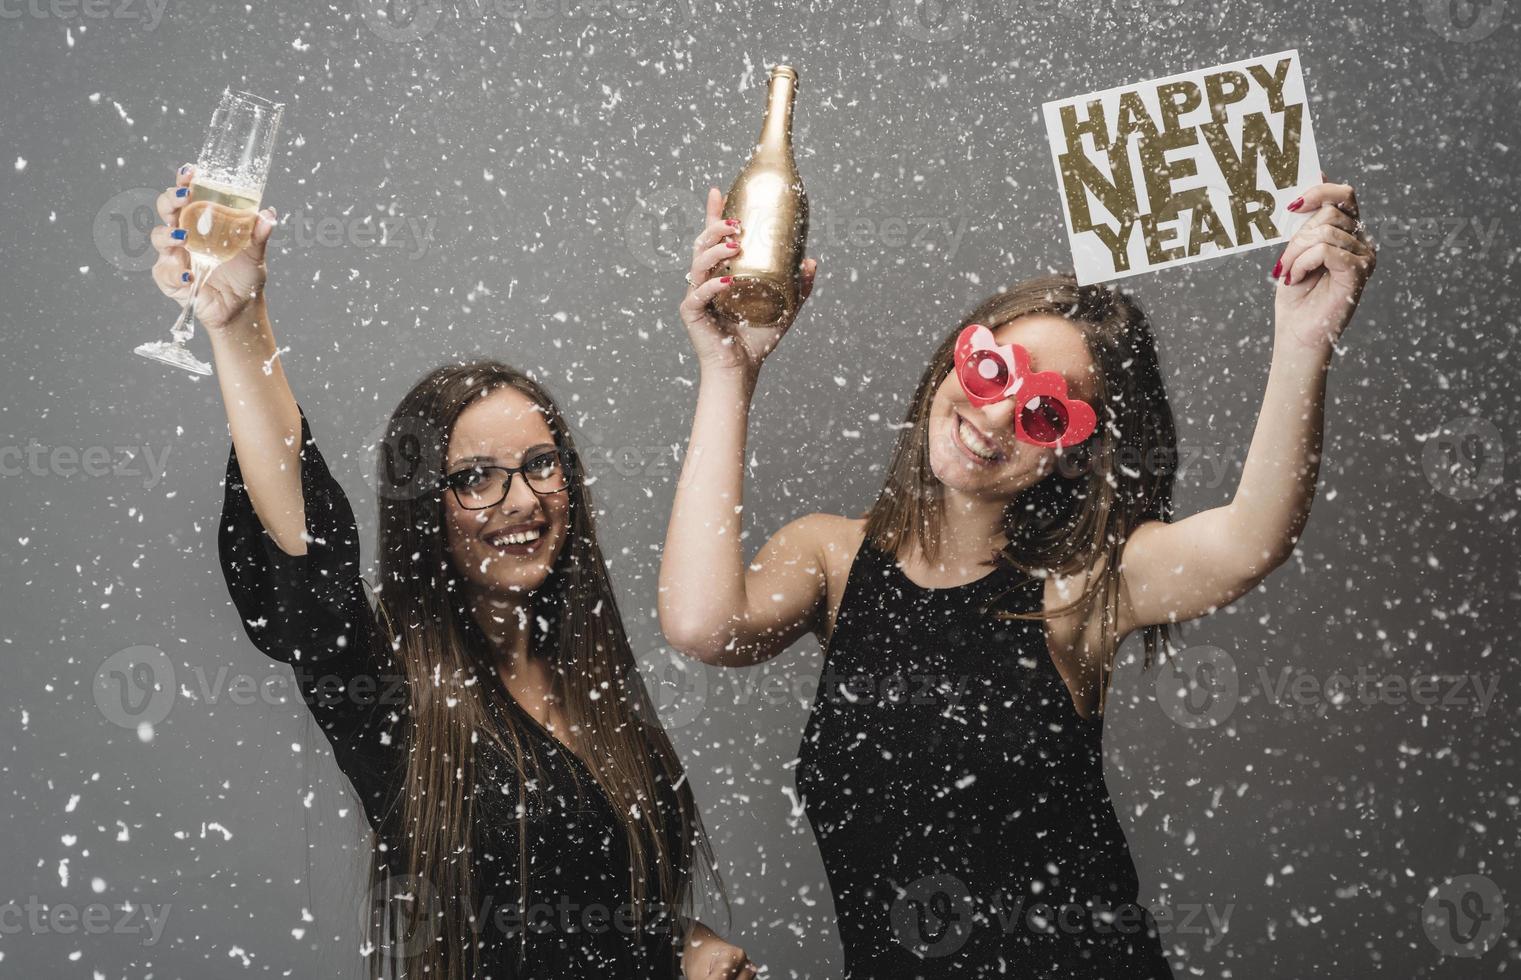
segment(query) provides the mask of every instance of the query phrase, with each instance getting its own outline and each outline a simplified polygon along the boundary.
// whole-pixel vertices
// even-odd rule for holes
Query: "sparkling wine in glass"
[[[255,226],[283,106],[253,95],[224,89],[196,163],[196,173],[189,188],[187,202],[179,216],[179,227],[186,231],[184,245],[191,255],[192,277],[190,297],[172,329],[172,340],[147,342],[134,349],[136,353],[201,375],[211,375],[212,366],[191,354],[186,343],[195,330],[194,310],[202,284],[219,264],[234,257],[248,246]]]

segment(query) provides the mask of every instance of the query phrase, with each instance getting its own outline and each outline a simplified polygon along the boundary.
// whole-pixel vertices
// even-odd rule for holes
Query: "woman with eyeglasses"
[[[437,368],[415,385],[392,414],[381,451],[378,602],[372,610],[361,579],[357,527],[348,501],[329,471],[283,371],[266,305],[264,253],[275,215],[265,210],[246,251],[218,267],[201,289],[197,312],[210,337],[232,437],[219,542],[225,580],[250,638],[265,654],[292,665],[305,699],[359,796],[373,831],[371,975],[456,978],[749,978],[757,969],[742,952],[690,917],[695,875],[712,869],[712,855],[683,769],[651,706],[626,636],[596,537],[591,504],[565,419],[547,392],[527,375],[491,359]],[[186,303],[191,272],[177,222],[192,175],[188,166],[158,201],[155,280],[167,295]]]
[[[1229,504],[1172,522],[1176,436],[1150,323],[1134,300],[1114,288],[1078,285],[1071,276],[1039,276],[992,296],[942,335],[913,393],[881,492],[862,518],[809,514],[779,529],[747,563],[741,542],[747,420],[760,368],[791,322],[762,327],[717,321],[708,302],[730,285],[711,270],[743,245],[744,229],[721,219],[722,197],[713,188],[680,310],[699,360],[701,381],[685,468],[677,487],[661,570],[659,614],[670,643],[707,664],[741,667],[766,661],[809,632],[825,647],[822,678],[801,746],[796,781],[832,887],[847,979],[1041,977],[1170,978],[1154,921],[1139,904],[1136,869],[1104,783],[1101,719],[1119,644],[1134,631],[1144,635],[1147,665],[1166,643],[1168,627],[1213,612],[1244,595],[1291,555],[1314,499],[1331,349],[1354,312],[1375,260],[1351,186],[1322,182],[1289,208],[1310,214],[1274,267],[1276,327],[1273,358],[1259,419],[1235,497]],[[810,258],[802,270],[807,295],[817,266]]]

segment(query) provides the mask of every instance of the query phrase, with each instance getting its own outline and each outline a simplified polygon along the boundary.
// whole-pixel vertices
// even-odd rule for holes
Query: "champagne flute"
[[[186,343],[195,330],[194,310],[201,286],[218,265],[238,255],[251,241],[284,105],[246,93],[224,90],[207,132],[178,225],[187,233],[183,245],[190,252],[193,275],[189,300],[172,328],[172,340],[147,342],[134,349],[137,354],[202,375],[213,374],[211,365],[191,354]]]

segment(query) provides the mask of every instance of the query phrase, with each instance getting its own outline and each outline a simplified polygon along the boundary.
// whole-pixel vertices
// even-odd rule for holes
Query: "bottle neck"
[[[795,91],[795,79],[786,75],[771,76],[769,82],[767,104],[763,126],[759,142],[760,146],[770,149],[783,149],[790,146],[793,107]]]

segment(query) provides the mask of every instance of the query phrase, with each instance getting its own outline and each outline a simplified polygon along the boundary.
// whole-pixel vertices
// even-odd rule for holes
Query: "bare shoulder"
[[[806,523],[825,545],[838,547],[843,544],[853,549],[863,539],[866,522],[864,517],[855,518],[821,512],[807,515],[799,519],[798,523]]]
[[[1121,558],[1122,572],[1127,565],[1148,557],[1148,552],[1155,550],[1159,540],[1167,537],[1170,524],[1156,519],[1148,519],[1136,526],[1127,536]]]
[[[775,536],[778,542],[787,545],[787,550],[808,551],[818,555],[826,570],[832,576],[841,568],[847,570],[864,536],[865,519],[824,513],[812,513],[796,519],[781,528]]]
[[[806,544],[812,553],[816,554],[824,572],[827,608],[820,640],[826,642],[832,630],[852,564],[864,539],[866,519],[823,513],[813,513],[797,519],[786,526],[777,534],[790,533],[798,536],[798,545]]]

